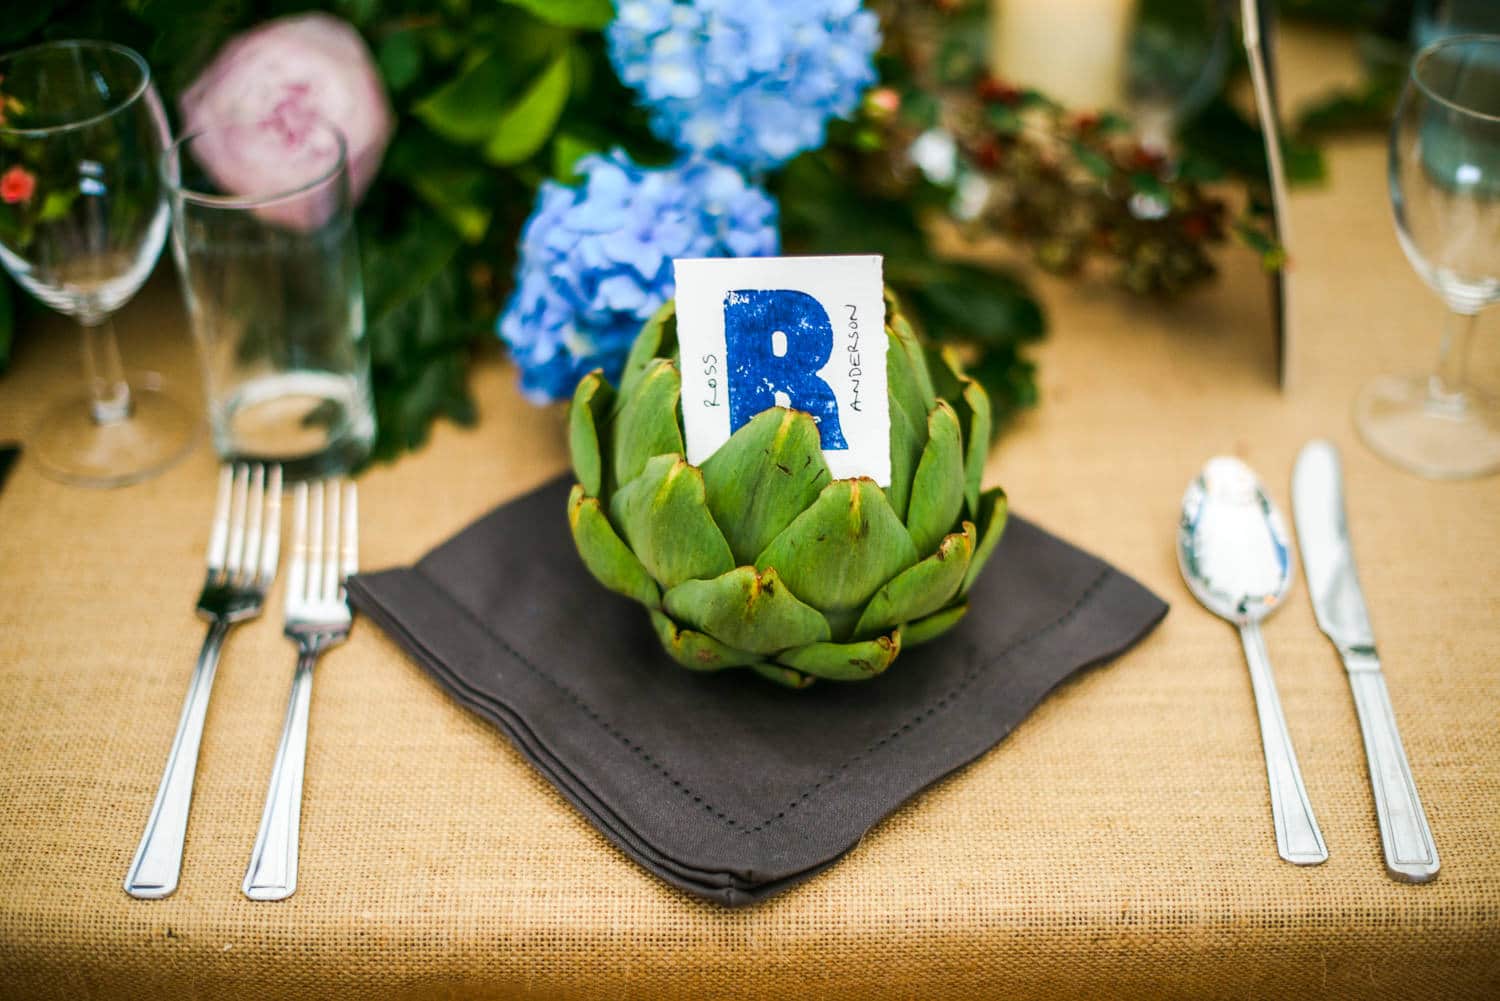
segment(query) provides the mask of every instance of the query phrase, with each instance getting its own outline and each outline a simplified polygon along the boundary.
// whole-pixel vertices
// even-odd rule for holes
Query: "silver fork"
[[[222,467],[207,557],[206,575],[196,611],[210,623],[191,681],[158,792],[134,860],[124,881],[125,892],[136,898],[157,899],[172,895],[179,883],[194,778],[209,698],[222,644],[231,626],[257,616],[276,571],[279,551],[282,473],[279,465],[240,464]]]
[[[285,634],[297,644],[299,653],[284,728],[274,764],[259,831],[242,888],[247,897],[257,900],[281,900],[291,896],[296,889],[300,816],[313,666],[322,652],[347,638],[352,617],[344,587],[345,578],[357,571],[357,494],[355,485],[331,481],[298,484],[294,497],[293,546],[286,593]]]

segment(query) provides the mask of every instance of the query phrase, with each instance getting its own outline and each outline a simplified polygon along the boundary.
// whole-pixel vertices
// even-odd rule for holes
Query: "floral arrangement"
[[[574,168],[585,180],[575,188],[544,180],[535,211],[522,233],[515,289],[500,319],[499,330],[521,369],[523,391],[542,402],[568,397],[585,373],[602,366],[609,378],[617,380],[637,331],[673,295],[672,262],[673,257],[760,256],[777,253],[776,203],[731,167],[694,155],[665,168],[644,169],[618,148],[607,155],[585,155]]]
[[[323,12],[302,0],[33,0],[2,19],[0,45],[7,50],[50,37],[106,37],[134,47],[148,59],[178,132],[226,115],[259,117],[269,146],[221,151],[224,173],[274,169],[276,138],[291,141],[310,115],[335,119],[347,135],[358,213],[381,458],[422,443],[433,418],[474,419],[464,376],[474,347],[499,333],[517,362],[529,396],[564,398],[582,373],[596,366],[617,371],[629,333],[672,293],[669,260],[673,254],[882,253],[887,279],[929,339],[955,344],[994,402],[995,428],[1037,396],[1025,348],[1045,330],[1041,308],[1016,276],[947,259],[933,251],[931,222],[936,216],[1021,241],[1042,266],[1071,274],[1098,256],[1116,258],[1125,287],[1159,296],[1185,290],[1213,273],[1209,248],[1235,231],[1276,261],[1253,212],[1235,221],[1201,183],[1214,176],[1252,178],[1258,165],[1232,155],[1260,144],[1220,101],[1183,158],[1149,158],[1108,115],[1082,118],[984,75],[973,55],[983,0],[769,0],[491,0],[336,0]],[[34,214],[48,211],[27,175],[0,176],[0,200]],[[17,298],[0,279],[0,366],[6,359]],[[1047,124],[1040,131],[1018,125],[1038,108]]]

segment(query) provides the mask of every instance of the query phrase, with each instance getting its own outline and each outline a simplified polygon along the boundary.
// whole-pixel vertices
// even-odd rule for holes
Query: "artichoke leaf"
[[[984,468],[988,458],[993,422],[993,408],[987,392],[979,382],[966,375],[958,358],[951,348],[936,349],[928,348],[928,360],[938,395],[953,405],[964,433],[965,455],[965,500],[968,517],[978,520],[978,501]]]
[[[966,435],[965,480],[965,499],[970,518],[976,519],[980,518],[979,503],[983,475],[989,454],[993,424],[993,412],[989,395],[980,383],[971,379],[964,384],[962,399],[967,414],[961,413],[960,417],[964,422]]]
[[[906,525],[919,554],[932,553],[944,536],[954,529],[964,503],[965,478],[962,435],[956,413],[946,401],[939,401],[928,416],[928,440],[914,477]]]
[[[729,547],[707,509],[701,471],[687,463],[681,454],[665,454],[648,459],[641,474],[620,488],[610,501],[611,520],[620,527],[626,541],[653,578],[668,589],[688,579],[717,577],[735,567]]]
[[[868,478],[835,480],[822,490],[815,501],[772,540],[756,560],[757,569],[775,568],[795,596],[832,617],[861,608],[890,579],[917,561],[918,556],[911,539],[878,486]],[[836,628],[834,638],[844,638]]]
[[[737,564],[748,564],[800,513],[810,506],[832,477],[822,452],[819,429],[809,414],[778,407],[763,411],[740,428],[702,466],[709,508],[729,543]]]
[[[925,347],[924,351],[936,396],[940,399],[945,399],[957,406],[957,402],[962,395],[963,386],[968,380],[956,355],[951,347],[938,348],[929,345]]]
[[[901,345],[901,338],[888,328],[887,374],[891,431],[891,482],[886,492],[893,510],[899,518],[906,519],[914,474],[927,441],[928,414],[934,404],[923,391],[911,368],[909,357]]]
[[[962,619],[969,607],[967,603],[961,603],[903,626],[903,644],[909,648],[934,639],[950,629]]]
[[[870,640],[845,643],[815,643],[785,651],[776,657],[778,663],[815,677],[838,681],[853,681],[864,680],[884,672],[896,658],[902,646],[902,631],[898,628],[887,635],[882,635]]]
[[[600,441],[600,432],[614,399],[614,392],[599,369],[585,375],[576,388],[569,410],[569,448],[575,474],[588,496],[599,497],[603,484],[603,465]]]
[[[979,573],[993,552],[1004,530],[1008,515],[1008,503],[1006,495],[1001,488],[995,487],[981,494],[979,504],[981,515],[978,525],[979,540],[959,592],[960,596],[967,595]]]
[[[568,517],[575,545],[586,566],[596,579],[607,588],[651,607],[657,606],[660,596],[659,589],[640,561],[620,538],[604,513],[598,498],[585,496],[585,486],[576,483],[570,492]]]
[[[653,609],[650,613],[653,627],[662,646],[673,659],[686,668],[697,671],[716,671],[726,668],[755,665],[762,660],[758,655],[734,649],[704,634],[680,628],[667,616]]]
[[[681,388],[680,372],[670,360],[655,358],[641,378],[632,395],[623,399],[611,433],[613,441],[612,471],[617,487],[625,485],[638,476],[651,457],[685,451],[678,411]]]
[[[794,596],[773,568],[760,572],[749,566],[741,566],[711,580],[685,580],[663,595],[663,608],[677,622],[717,639],[728,646],[758,654],[771,654],[787,648],[831,639],[829,624],[820,613]]]
[[[675,299],[669,299],[647,321],[633,342],[623,369],[619,385],[621,399],[632,395],[653,359],[660,357],[670,357],[676,350],[675,323]]]
[[[816,679],[809,675],[775,664],[762,662],[749,666],[760,676],[788,688],[797,689],[805,688],[813,684]]]
[[[900,310],[894,310],[887,316],[888,329],[892,335],[892,349],[901,355],[898,364],[904,374],[911,377],[920,395],[923,413],[927,412],[938,401],[931,373],[927,364],[926,353],[920,338]],[[888,371],[891,367],[890,362],[897,359],[888,359]]]
[[[853,631],[854,637],[866,637],[885,632],[894,626],[920,619],[940,610],[957,596],[977,542],[977,530],[971,522],[964,522],[963,531],[945,536],[934,554],[902,572],[878,591],[864,611]]]

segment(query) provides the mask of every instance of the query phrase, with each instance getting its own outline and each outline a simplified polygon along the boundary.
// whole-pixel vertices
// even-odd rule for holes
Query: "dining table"
[[[749,907],[728,908],[668,886],[615,849],[494,727],[454,702],[366,617],[320,662],[312,702],[297,893],[283,902],[250,901],[241,892],[296,660],[282,631],[280,580],[262,616],[229,636],[208,711],[179,890],[165,900],[134,900],[121,889],[156,790],[204,626],[194,615],[219,467],[206,433],[184,462],[135,486],[99,491],[47,480],[23,447],[29,425],[49,403],[83,389],[75,331],[65,318],[28,311],[0,386],[0,440],[24,443],[0,494],[0,993],[17,998],[755,998],[1500,998],[1500,478],[1431,482],[1385,464],[1358,439],[1350,409],[1361,384],[1382,373],[1420,371],[1435,357],[1443,309],[1403,256],[1391,223],[1383,135],[1329,139],[1326,180],[1292,188],[1285,385],[1267,275],[1255,253],[1226,245],[1212,283],[1168,302],[1128,294],[1103,270],[1073,280],[1032,273],[1050,328],[1035,350],[1041,401],[1009,425],[990,452],[985,483],[1004,485],[1014,511],[1121,568],[1171,604],[1164,621],[1134,649],[1063,684],[997,747],[913,797],[818,877]],[[1290,732],[1330,855],[1321,866],[1291,866],[1277,857],[1255,703],[1236,632],[1196,603],[1182,581],[1174,548],[1184,488],[1212,455],[1244,460],[1288,513],[1294,458],[1310,438],[1331,439],[1343,455],[1350,532],[1405,750],[1443,861],[1432,883],[1395,882],[1385,871],[1359,724],[1344,667],[1320,630],[1301,574],[1264,633]],[[474,426],[439,422],[419,448],[360,472],[360,563],[365,570],[408,564],[485,513],[569,470],[563,407],[528,403],[498,344],[484,343],[471,369]],[[127,367],[157,372],[202,411],[196,355],[175,275],[165,258],[159,274],[117,317]],[[1280,40],[1287,106],[1358,74],[1352,44],[1331,32],[1300,30]],[[1500,316],[1482,318],[1473,375],[1500,385]],[[994,259],[1008,252],[948,236],[951,252]]]

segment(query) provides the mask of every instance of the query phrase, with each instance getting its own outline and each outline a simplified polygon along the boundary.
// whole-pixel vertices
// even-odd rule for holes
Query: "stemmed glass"
[[[127,384],[110,318],[144,284],[161,252],[169,227],[169,207],[157,164],[170,136],[167,121],[144,60],[129,48],[105,42],[65,41],[42,44],[0,57],[0,262],[16,281],[45,304],[76,319],[82,327],[88,391],[47,411],[31,434],[27,447],[47,474],[65,481],[95,486],[114,486],[137,481],[165,469],[189,449],[199,424],[191,412],[161,391],[157,378]]]
[[[1399,242],[1419,275],[1447,304],[1450,314],[1435,371],[1414,377],[1382,376],[1364,387],[1356,401],[1355,422],[1365,441],[1384,458],[1421,475],[1434,478],[1468,478],[1500,470],[1500,409],[1467,383],[1466,365],[1476,318],[1482,309],[1500,299],[1500,35],[1453,36],[1428,46],[1415,55],[1392,129],[1389,152],[1389,180]]]

